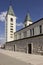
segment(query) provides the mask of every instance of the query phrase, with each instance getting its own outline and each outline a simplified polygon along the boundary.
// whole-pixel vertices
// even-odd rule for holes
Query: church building
[[[16,31],[16,18],[15,14],[11,5],[10,4],[8,11],[7,10],[6,21],[6,39],[5,48],[6,50],[10,50],[16,52],[14,51],[21,52],[22,52],[30,54],[43,54],[43,18],[42,18],[37,21],[33,23],[31,19],[30,15],[28,12],[27,14],[24,21],[24,28],[20,29],[21,30]]]

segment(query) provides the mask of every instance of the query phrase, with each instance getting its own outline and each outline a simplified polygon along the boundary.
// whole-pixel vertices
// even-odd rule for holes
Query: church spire
[[[25,23],[27,21],[31,21],[31,18],[29,13],[28,12],[25,19]]]
[[[10,3],[7,14],[15,16],[14,11],[12,7],[12,1],[10,0]]]
[[[25,18],[24,25],[25,27],[33,23],[32,22],[32,21],[29,13],[28,12]]]
[[[15,16],[12,6],[13,5],[10,5],[8,10],[8,14],[11,15]]]

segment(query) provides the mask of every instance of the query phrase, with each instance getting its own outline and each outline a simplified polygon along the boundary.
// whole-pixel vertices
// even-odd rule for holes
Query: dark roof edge
[[[25,27],[15,32],[15,33],[20,31],[36,23],[40,21],[41,20],[43,20],[43,18],[40,19],[34,22],[28,26]]]
[[[33,36],[20,39],[11,41],[9,42],[5,42],[8,43],[21,40],[26,39],[32,38],[36,37],[43,36],[43,34],[41,34]]]

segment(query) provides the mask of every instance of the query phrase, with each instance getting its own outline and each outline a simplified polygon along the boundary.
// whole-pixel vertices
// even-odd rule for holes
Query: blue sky
[[[40,19],[41,18],[43,18],[43,0],[12,0],[12,3],[11,3],[13,7],[15,15],[17,16],[17,30],[18,30],[22,28],[22,23],[24,22],[25,18],[26,15],[28,11],[29,11],[29,12],[31,16],[32,21],[34,22]],[[5,19],[6,11],[7,11],[10,4],[10,0],[0,0],[0,42],[1,42],[3,38],[4,41],[4,33],[5,35],[4,31],[6,30],[4,30],[5,26],[4,23],[5,25]]]

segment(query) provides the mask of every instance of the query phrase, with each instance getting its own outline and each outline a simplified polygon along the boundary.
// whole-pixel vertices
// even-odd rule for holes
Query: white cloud
[[[23,23],[17,23],[16,26],[23,26]]]
[[[4,12],[0,12],[0,21],[3,22],[5,21],[5,16],[6,18],[7,11],[2,11]],[[17,23],[16,26],[21,27],[19,26],[23,26],[23,23]]]
[[[4,37],[0,37],[0,40],[4,40],[5,38]]]
[[[5,16],[6,18],[7,11],[2,11],[4,12],[0,12],[0,21],[3,21],[1,22],[5,21]]]
[[[5,36],[0,36],[0,44],[6,43],[5,42]]]

